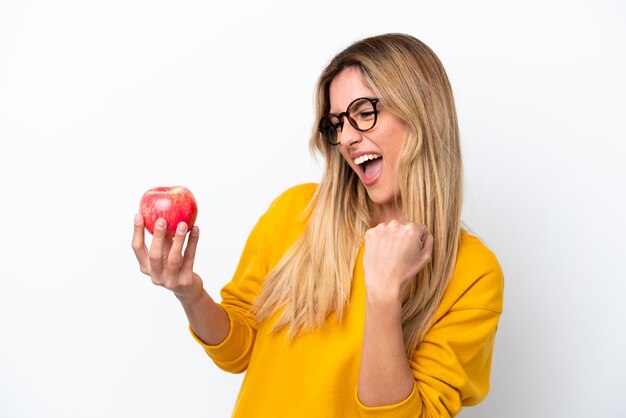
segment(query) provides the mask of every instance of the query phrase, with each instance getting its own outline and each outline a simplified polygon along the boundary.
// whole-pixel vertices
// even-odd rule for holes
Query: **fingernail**
[[[177,232],[180,233],[185,233],[187,228],[185,223],[183,222],[182,222],[178,224],[177,228]]]
[[[191,231],[191,235],[195,237],[197,237],[199,234],[199,228],[196,226],[194,226]]]
[[[164,219],[160,218],[156,221],[155,227],[159,229],[164,229],[166,225],[166,221]]]
[[[142,216],[140,214],[136,214],[134,218],[134,221],[135,225],[140,225],[142,222]]]

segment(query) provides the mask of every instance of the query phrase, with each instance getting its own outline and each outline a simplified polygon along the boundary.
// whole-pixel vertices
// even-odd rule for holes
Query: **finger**
[[[165,266],[166,263],[171,249],[173,244],[173,238],[166,238],[168,237],[164,238],[162,254],[163,261]]]
[[[180,222],[177,227],[173,241],[171,247],[167,256],[167,269],[172,270],[176,270],[180,269],[183,258],[182,254],[185,238],[187,231],[187,224],[184,222]]]
[[[412,224],[415,232],[420,242],[421,247],[423,248],[425,244],[426,239],[429,234],[429,232],[426,226],[422,224]]]
[[[422,255],[425,256],[425,263],[423,264],[427,264],[432,258],[432,253],[434,241],[433,235],[432,234],[428,234],[424,242],[422,249]]]
[[[144,231],[144,225],[143,218],[140,214],[136,214],[134,220],[134,229],[132,241],[132,247],[134,251],[136,257],[139,263],[140,269],[143,273],[148,274],[150,273],[150,267],[148,255],[148,250],[145,244]]]
[[[181,269],[183,271],[192,272],[194,263],[197,245],[199,238],[199,228],[195,225],[190,232],[189,237],[185,251],[184,257]]]
[[[159,218],[155,224],[152,243],[148,252],[151,272],[158,274],[163,270],[163,254],[165,243],[165,235],[167,223],[164,218]]]

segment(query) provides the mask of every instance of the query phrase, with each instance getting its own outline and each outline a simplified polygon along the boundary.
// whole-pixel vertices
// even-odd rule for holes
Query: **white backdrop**
[[[272,199],[287,186],[320,179],[321,165],[309,156],[306,143],[313,124],[313,87],[319,72],[335,53],[360,37],[387,32],[407,32],[430,44],[446,66],[455,91],[464,147],[466,185],[464,220],[498,255],[506,275],[505,304],[494,355],[491,392],[482,405],[462,411],[462,417],[626,417],[625,305],[625,190],[626,5],[624,1],[549,1],[397,2],[393,1],[275,2],[138,1],[0,0],[0,216],[3,234],[0,255],[0,417],[228,417],[243,377],[219,371],[188,334],[184,313],[173,296],[139,273],[130,245],[132,219],[143,191],[152,186],[182,184],[193,190],[200,205],[201,239],[196,267],[210,293],[219,300],[219,289],[230,279],[248,232]]]

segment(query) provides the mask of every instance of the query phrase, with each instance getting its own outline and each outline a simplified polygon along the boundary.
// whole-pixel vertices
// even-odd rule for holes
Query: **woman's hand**
[[[198,275],[193,272],[193,266],[199,234],[199,229],[195,226],[191,230],[187,244],[183,253],[183,249],[187,228],[186,223],[182,222],[178,225],[174,238],[165,239],[166,221],[162,218],[157,220],[151,245],[148,250],[144,238],[144,223],[141,214],[136,214],[134,222],[134,232],[132,242],[132,247],[138,260],[141,272],[151,277],[153,283],[171,290],[182,302],[189,302],[203,294],[203,288],[202,281]]]
[[[433,243],[433,237],[424,225],[411,223],[405,223],[395,220],[388,223],[382,223],[366,231],[363,265],[368,298],[374,297],[378,300],[389,301],[393,300],[401,302],[404,290],[418,273],[431,259]]]

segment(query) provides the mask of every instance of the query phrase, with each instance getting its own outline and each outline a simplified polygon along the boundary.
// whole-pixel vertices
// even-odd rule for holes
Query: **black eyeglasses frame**
[[[351,126],[358,131],[363,132],[371,130],[376,124],[379,111],[377,108],[378,98],[360,97],[353,100],[347,107],[346,111],[338,114],[337,115],[330,113],[322,117],[318,125],[318,131],[324,140],[331,145],[338,145],[340,141],[333,142],[330,137],[334,136],[337,139],[336,131],[337,125],[341,124],[341,129],[343,126],[343,118],[347,118]],[[349,110],[352,105],[361,100],[366,100],[372,104],[374,115],[374,120],[372,124],[369,128],[363,129],[359,128],[357,123],[350,115]],[[340,122],[337,124],[333,124],[329,121],[331,116],[336,117]]]

